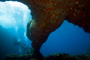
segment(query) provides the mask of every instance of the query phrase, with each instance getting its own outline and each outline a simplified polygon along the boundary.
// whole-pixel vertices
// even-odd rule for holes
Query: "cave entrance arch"
[[[0,60],[5,60],[2,58],[9,54],[14,54],[16,50],[17,55],[18,54],[20,53],[21,54],[26,54],[26,49],[24,53],[24,49],[20,48],[22,50],[20,51],[18,46],[14,45],[14,40],[13,42],[14,38],[18,39],[18,38],[22,39],[21,43],[23,47],[24,46],[24,42],[28,47],[28,44],[30,48],[31,46],[31,42],[28,38],[27,40],[26,33],[26,26],[29,20],[33,18],[32,17],[30,14],[31,12],[29,8],[24,4],[20,2],[14,1],[5,1],[3,2],[0,0],[0,55],[1,53],[0,58]],[[3,31],[4,30],[3,32],[1,31],[1,27]],[[7,33],[8,37],[6,37],[6,36]],[[11,48],[10,50],[9,48],[10,46]],[[6,49],[8,48],[9,50]],[[2,37],[3,35],[4,37]],[[5,37],[7,38],[5,39]],[[12,52],[11,50],[12,48]],[[1,33],[2,32],[2,35]]]

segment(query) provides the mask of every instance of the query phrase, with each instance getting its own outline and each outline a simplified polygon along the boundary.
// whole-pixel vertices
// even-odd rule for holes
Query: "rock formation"
[[[60,27],[63,22],[65,19],[72,23],[81,27],[85,30],[85,31],[90,33],[90,1],[88,0],[16,0],[19,1],[27,5],[31,10],[32,17],[33,19],[28,23],[27,27],[28,27],[27,31],[27,35],[30,40],[32,41],[32,45],[34,49],[34,51],[33,55],[39,56],[37,55],[40,55],[41,57],[39,50],[42,45],[47,39],[50,33],[54,31],[59,27]]]

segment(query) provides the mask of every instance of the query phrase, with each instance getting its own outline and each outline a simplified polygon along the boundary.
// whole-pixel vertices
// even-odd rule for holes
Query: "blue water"
[[[68,22],[69,21],[64,21],[64,22],[61,27],[60,27],[50,34],[47,41],[44,43],[41,49],[41,53],[42,51],[43,55],[46,55],[54,53],[59,53],[57,52],[63,53],[67,53],[71,55],[83,54],[87,54],[87,49],[90,48],[90,33],[88,33],[84,32],[84,30],[76,25],[73,24]]]
[[[28,50],[31,46],[31,42],[26,36],[26,25],[29,20],[33,18],[32,17],[30,14],[31,12],[26,5],[23,4],[18,2],[19,3],[15,2],[11,2],[12,1],[8,2],[0,2],[0,60],[2,60],[6,55],[11,54],[18,54],[18,55],[22,54],[26,54]],[[78,27],[78,26],[68,22],[68,21],[65,20],[61,26],[49,35],[49,36],[47,40],[42,46],[40,51],[44,56],[49,55],[55,53],[67,53],[71,55],[84,54],[90,54],[90,33],[86,33],[82,28]],[[18,42],[15,42],[16,41]]]

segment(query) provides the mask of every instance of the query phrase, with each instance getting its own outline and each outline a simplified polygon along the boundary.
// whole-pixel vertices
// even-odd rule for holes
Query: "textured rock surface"
[[[69,22],[74,23],[74,24],[79,26],[83,28],[86,32],[90,32],[90,16],[89,18],[90,14],[89,15],[90,11],[90,6],[89,8],[90,3],[89,0],[29,0],[28,2],[28,6],[29,6],[32,12],[33,19],[29,25],[30,25],[29,29],[29,33],[28,37],[32,40],[32,46],[37,50],[39,50],[41,46],[46,40],[47,39],[49,34],[56,29],[62,24],[65,19],[67,19]]]
[[[27,28],[28,32],[27,35],[30,40],[32,40],[32,46],[33,46],[35,50],[34,51],[34,55],[35,53],[39,54],[40,53],[39,50],[41,46],[47,39],[49,34],[53,31],[57,29],[62,24],[65,19],[67,19],[69,22],[74,23],[74,24],[79,26],[83,28],[86,32],[90,32],[90,16],[89,18],[90,14],[90,1],[88,0],[17,0],[24,3],[31,9],[33,20],[28,23],[28,30]]]
[[[45,58],[41,60],[90,60],[90,55],[80,55],[72,56],[68,54],[64,54],[56,53],[57,54],[50,55],[46,57],[43,57]],[[5,60],[38,60],[40,59],[34,58],[32,58],[31,55],[8,55],[10,56],[6,56]]]

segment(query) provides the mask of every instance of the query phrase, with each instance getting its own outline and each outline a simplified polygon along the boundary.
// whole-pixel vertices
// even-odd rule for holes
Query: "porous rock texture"
[[[49,34],[54,31],[59,27],[60,27],[63,22],[65,19],[72,23],[81,27],[87,32],[90,32],[90,16],[89,18],[90,14],[90,4],[89,0],[29,0],[28,3],[32,13],[33,19],[34,20],[30,21],[28,29],[29,31],[27,34],[27,35],[30,39],[31,41],[32,39],[32,45],[34,48],[34,49],[38,51],[43,43],[47,40]]]

